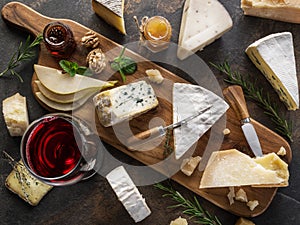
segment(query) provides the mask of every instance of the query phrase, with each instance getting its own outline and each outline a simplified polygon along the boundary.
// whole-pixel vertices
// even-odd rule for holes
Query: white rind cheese
[[[113,26],[117,29],[123,34],[126,34],[124,18],[123,19],[124,13],[123,15],[124,7],[124,0],[92,0],[92,6],[95,13],[105,20],[107,23]]]
[[[104,91],[96,95],[93,99],[96,109],[98,117],[102,125],[106,127],[112,126],[125,120],[129,120],[142,114],[158,106],[158,101],[152,86],[148,84],[144,81],[138,81],[130,84],[121,86],[110,90]]]
[[[141,221],[151,214],[151,211],[147,205],[144,199],[135,185],[128,174],[123,166],[119,166],[110,172],[106,177],[106,178],[116,194],[118,198],[124,206],[130,215],[134,220],[136,223]]]
[[[300,7],[299,0],[241,0],[241,7],[243,10],[245,15],[253,16],[270,19],[276,20],[293,23],[300,23]]]
[[[178,49],[177,54],[178,58],[182,60],[186,58],[197,51],[202,49],[219,38],[233,26],[232,20],[229,14],[222,4],[216,0],[187,0],[184,6],[179,37]]]
[[[178,128],[174,129],[173,133],[174,135],[174,146],[176,160],[180,158],[197,142],[199,138],[213,126],[227,110],[229,107],[227,103],[221,98],[212,92],[202,87],[201,86],[183,83],[174,83],[173,92],[173,124],[188,117],[196,114],[200,111],[209,106],[212,107],[204,113]]]
[[[292,35],[290,32],[284,32],[272,34],[258,40],[252,44],[246,49],[246,53],[259,70],[261,71],[277,92],[280,98],[285,104],[289,110],[295,110],[299,108],[299,95],[297,75]]]
[[[26,98],[22,96],[18,93],[16,93],[16,94],[3,100],[2,105],[2,109],[5,122],[9,132],[11,136],[22,136],[24,133],[29,124],[28,112],[27,109]]]

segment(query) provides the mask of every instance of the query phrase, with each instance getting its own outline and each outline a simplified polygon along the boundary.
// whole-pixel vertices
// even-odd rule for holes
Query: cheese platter
[[[199,195],[226,210],[237,215],[249,217],[254,217],[264,212],[268,207],[277,191],[277,188],[245,187],[248,196],[259,201],[259,205],[252,212],[245,204],[238,202],[230,206],[227,196],[228,188],[199,189],[199,185],[202,174],[200,171],[196,171],[189,177],[180,172],[172,176],[172,179]],[[2,14],[4,20],[36,36],[42,33],[43,29],[49,22],[58,21],[65,23],[71,28],[74,34],[75,41],[79,43],[81,38],[91,29],[71,20],[50,18],[42,15],[25,5],[17,2],[11,2],[3,7]],[[73,114],[80,117],[91,124],[96,123],[95,130],[103,141],[111,145],[117,149],[147,165],[152,165],[163,160],[162,147],[160,146],[148,152],[130,151],[124,144],[119,141],[113,129],[102,126],[95,114],[95,107],[91,98],[86,101],[83,106],[74,111]],[[286,155],[283,157],[285,162],[290,162],[292,157],[290,146],[284,139],[261,124],[252,119],[252,123],[255,128],[260,139],[262,148],[264,153],[278,152],[281,147],[286,148]],[[226,126],[230,131],[230,135],[225,137],[220,149],[230,149],[235,148],[251,155],[248,150],[249,148],[241,130],[240,123],[233,110],[229,109],[226,114]],[[145,114],[141,117],[133,119],[130,123],[133,133],[138,133],[148,129],[148,123],[145,122],[158,115],[168,124],[172,124],[172,103],[159,99],[159,107]],[[126,54],[139,62],[137,72],[132,75],[127,77],[126,85],[144,77],[144,71],[150,68],[160,70],[164,78],[170,80],[175,83],[188,83],[187,81],[152,62],[145,59],[141,56],[127,49]],[[58,61],[50,55],[45,46],[41,44],[39,53],[38,64],[44,66],[59,69]],[[116,48],[115,58],[122,49],[122,46],[97,33],[100,40],[102,51],[106,52]],[[87,53],[83,48],[77,47],[71,56],[71,60],[81,64],[84,63]],[[38,97],[39,88],[37,84],[37,75],[33,73],[32,82],[32,91],[41,105],[50,111],[55,111],[54,109],[44,104]],[[210,135],[209,131],[201,137],[197,144],[195,154],[202,155]],[[170,93],[166,93],[170,88],[163,88],[158,86],[154,90],[160,92],[157,96],[170,95]],[[106,73],[111,74],[112,70]]]

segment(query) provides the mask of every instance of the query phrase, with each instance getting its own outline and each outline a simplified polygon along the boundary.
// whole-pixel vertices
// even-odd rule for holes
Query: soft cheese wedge
[[[70,94],[74,93],[91,88],[97,88],[102,89],[114,86],[117,81],[108,81],[108,82],[80,75],[76,75],[72,77],[68,74],[56,69],[44,66],[39,65],[35,64],[34,67],[38,80],[49,90],[57,94]]]
[[[92,5],[93,9],[97,15],[98,15],[109,24],[113,26],[117,29],[123,34],[126,34],[124,18],[123,19],[124,13],[123,15],[124,5],[124,0],[92,0]]]
[[[221,98],[212,92],[202,87],[201,86],[183,83],[174,83],[173,92],[173,124],[188,117],[196,114],[200,111],[209,106],[212,107],[204,113],[178,128],[174,129],[173,133],[174,135],[174,146],[176,160],[180,158],[197,142],[200,137],[214,125],[227,110],[229,107],[227,103]]]
[[[179,45],[177,53],[178,58],[182,60],[186,58],[197,51],[202,49],[219,38],[232,27],[233,23],[231,18],[229,14],[222,4],[216,0],[187,0],[185,3],[182,17],[178,45]]]
[[[272,34],[258,40],[249,46],[246,50],[247,54],[251,60],[256,66],[264,75],[274,88],[277,92],[280,98],[285,104],[289,110],[295,110],[299,108],[299,93],[297,75],[292,35],[290,32],[284,32]]]
[[[200,184],[200,188],[215,188],[220,187],[243,186],[272,187],[279,187],[288,186],[289,173],[287,164],[279,158],[276,153],[270,153],[261,157],[253,158],[235,149],[213,152],[204,171]]]
[[[136,186],[123,166],[119,166],[110,172],[106,177],[106,178],[116,194],[118,198],[136,223],[143,220],[151,214],[151,211],[146,203],[145,199],[142,196]]]
[[[271,19],[276,20],[287,22],[296,23],[300,23],[300,7],[299,0],[241,0],[241,7],[243,10],[245,15],[255,16],[258,17]]]

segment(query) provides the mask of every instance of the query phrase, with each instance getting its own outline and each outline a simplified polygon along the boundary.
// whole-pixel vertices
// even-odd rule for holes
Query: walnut
[[[98,47],[100,43],[98,35],[94,32],[93,31],[89,31],[85,34],[86,35],[82,37],[81,41],[82,45],[83,45],[88,48],[92,48],[93,49]]]
[[[92,50],[88,55],[86,59],[87,65],[88,63],[89,68],[92,72],[97,74],[101,72],[105,67],[106,66],[105,57],[106,59],[105,55],[100,48],[95,48],[97,49]]]

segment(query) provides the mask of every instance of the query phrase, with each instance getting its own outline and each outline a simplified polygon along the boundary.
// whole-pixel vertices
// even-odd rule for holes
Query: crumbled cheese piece
[[[181,217],[179,217],[173,221],[171,221],[170,225],[188,225],[188,223],[186,219]]]
[[[241,188],[236,192],[235,200],[242,202],[248,202],[247,195],[245,191]]]
[[[229,135],[231,131],[229,130],[231,129],[225,128],[223,131],[224,136],[225,135]]]
[[[256,225],[251,221],[246,219],[241,217],[242,218],[239,218],[235,224],[236,225]]]
[[[147,72],[146,73],[148,77],[151,82],[159,84],[163,82],[164,78],[161,74],[159,70],[155,69],[149,69],[145,71]]]
[[[286,149],[282,146],[281,145],[279,152],[278,150],[277,155],[281,156],[285,156],[286,154]]]
[[[231,186],[229,188],[229,194],[228,192],[227,196],[229,200],[229,204],[232,205],[234,203],[235,193],[234,188],[235,187]]]
[[[248,200],[247,205],[252,212],[259,204],[258,200],[252,200],[254,201],[249,201]]]
[[[198,165],[201,160],[201,157],[199,156],[195,156],[197,157],[191,157],[183,160],[181,166],[181,171],[188,176],[191,176],[194,171]]]

